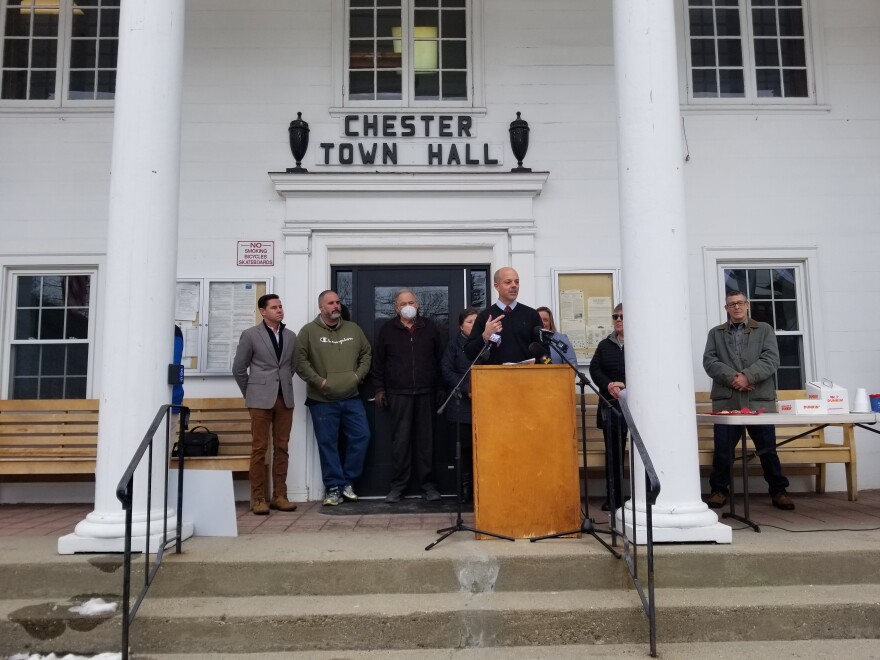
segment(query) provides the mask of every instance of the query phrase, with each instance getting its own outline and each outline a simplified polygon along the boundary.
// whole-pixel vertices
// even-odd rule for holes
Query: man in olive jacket
[[[729,291],[725,297],[728,321],[710,330],[703,356],[703,367],[712,380],[711,396],[713,412],[766,408],[769,412],[775,412],[776,393],[774,379],[780,360],[775,334],[770,325],[749,318],[749,301],[741,291]],[[776,449],[775,427],[771,425],[754,424],[745,427],[755,446],[774,507],[787,510],[794,509],[794,504],[786,492],[789,482],[782,472]],[[709,480],[711,491],[706,503],[712,508],[721,508],[726,504],[729,492],[730,472],[732,450],[742,433],[741,427],[716,424],[714,428],[714,446],[713,465]]]
[[[340,504],[344,498],[354,502],[358,499],[353,489],[353,481],[361,475],[370,438],[370,432],[363,404],[357,389],[369,372],[371,364],[371,348],[361,328],[353,322],[342,320],[340,299],[335,292],[329,290],[321,293],[318,300],[319,315],[300,330],[297,338],[299,350],[297,373],[307,384],[307,399],[318,447],[325,493],[323,504],[330,507]],[[346,450],[344,458],[339,455],[340,427],[346,439]]]

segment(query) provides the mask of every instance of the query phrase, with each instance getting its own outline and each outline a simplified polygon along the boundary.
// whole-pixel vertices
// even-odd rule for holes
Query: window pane
[[[750,306],[750,316],[756,320],[767,323],[772,326],[775,326],[773,316],[773,306],[771,301],[751,301]]]
[[[30,91],[28,98],[34,100],[49,100],[55,98],[56,71],[36,71],[31,74],[31,80]]]
[[[421,100],[439,99],[439,88],[440,78],[439,73],[424,73],[415,75],[415,98]]]
[[[727,69],[718,70],[722,98],[743,97],[745,93],[743,71],[740,69],[733,70]]]
[[[743,269],[725,269],[724,273],[725,279],[725,292],[738,291],[748,294],[748,282],[747,271]]]
[[[86,398],[87,378],[83,377],[76,377],[72,378],[67,378],[65,382],[65,391],[64,398],[69,399],[81,399]]]
[[[350,20],[349,33],[351,38],[368,37],[374,37],[373,24],[373,11],[364,11],[354,10],[350,12]]]
[[[414,25],[417,27],[430,27],[439,28],[439,11],[420,10],[414,12],[415,17],[415,21]]]
[[[72,21],[72,37],[96,37],[98,34],[98,27],[99,13],[97,8],[78,8],[73,12]]]
[[[396,100],[401,98],[402,91],[402,79],[400,71],[379,71],[376,76],[377,84],[377,99],[383,99]]]
[[[375,52],[374,43],[371,39],[370,41],[351,41],[349,49],[349,69],[367,69],[375,67]]]
[[[807,74],[806,70],[783,70],[783,77],[785,88],[785,96],[788,98],[804,98],[809,96],[807,80]]]
[[[717,36],[737,37],[741,36],[740,17],[738,9],[718,9],[716,12]]]
[[[753,31],[755,36],[778,36],[776,20],[776,13],[775,9],[756,9],[752,10],[753,24]]]
[[[804,41],[799,39],[788,39],[779,41],[782,54],[782,65],[788,67],[806,67],[805,45]]]
[[[9,68],[15,67],[26,68],[28,65],[29,49],[29,41],[22,39],[9,39],[4,42],[3,59],[3,66]]]
[[[777,388],[781,390],[800,390],[805,388],[805,380],[802,367],[795,368],[780,368],[777,372]]]
[[[739,39],[718,39],[718,65],[724,67],[741,67],[743,64],[741,42]]]
[[[750,280],[749,297],[751,300],[760,299],[768,299],[772,297],[772,282],[770,269],[753,269],[748,271]]]
[[[58,37],[59,16],[57,12],[45,11],[43,12],[34,14],[33,31],[33,36],[45,36]]]
[[[755,57],[755,64],[759,67],[774,67],[779,66],[779,55],[776,40],[768,39],[754,39]]]
[[[90,68],[95,66],[97,49],[97,42],[92,40],[82,40],[80,39],[71,41],[71,53],[70,64],[72,68]]]
[[[30,21],[28,15],[23,13],[18,8],[7,8],[6,12],[5,31],[5,36],[30,36]]]
[[[802,343],[802,335],[778,335],[777,340],[780,356],[780,363],[782,367],[800,366],[802,363],[802,353],[801,349]]]
[[[690,32],[691,36],[714,36],[715,34],[713,10],[709,9],[690,9],[689,14],[689,18]]]
[[[389,37],[393,36],[393,29],[401,27],[401,15],[399,10],[377,10],[377,22],[376,35],[379,37]]]
[[[22,100],[27,98],[27,71],[4,71],[2,77],[1,89],[0,93],[3,99],[15,99]]]
[[[803,15],[801,9],[781,9],[779,12],[779,34],[782,36],[796,36],[794,37],[804,36],[804,32]]]
[[[101,99],[111,99],[115,98],[116,71],[98,71],[98,82],[96,98]]]
[[[710,70],[695,70],[692,72],[693,84],[693,95],[698,98],[713,97],[717,97],[718,93],[717,85],[716,72],[714,69]]]
[[[12,372],[13,376],[34,376],[38,374],[39,366],[40,346],[33,344],[27,344],[23,345],[13,345],[11,350]]]
[[[116,68],[118,52],[118,39],[102,39],[98,45],[99,50],[98,63],[98,67],[103,68]]]
[[[62,344],[56,345],[46,345],[42,346],[42,350],[40,366],[40,372],[41,376],[62,376],[65,374],[66,358],[66,346]]]
[[[776,301],[775,306],[776,324],[775,329],[778,331],[799,331],[797,312],[797,305],[795,301]]]
[[[376,68],[400,68],[402,65],[402,54],[400,51],[400,40],[381,40],[376,42],[377,46],[377,55]]]
[[[64,398],[64,378],[40,378],[39,393],[39,399],[60,399]]]
[[[38,330],[39,310],[34,309],[20,310],[16,311],[15,331],[14,336],[15,339],[34,339],[38,338]]]
[[[90,99],[94,98],[95,81],[95,71],[73,71],[70,75],[69,91],[68,98],[75,99]]]
[[[467,69],[467,51],[466,42],[462,41],[444,41],[441,48],[442,55],[441,62],[442,69]]]
[[[349,97],[353,99],[374,99],[374,93],[373,83],[374,75],[372,71],[367,72],[350,72],[349,77]]]
[[[40,330],[39,339],[62,339],[64,327],[65,313],[64,309],[48,309],[44,308],[41,315],[40,322]]]
[[[32,39],[31,67],[36,68],[55,68],[57,61],[57,39]]]
[[[465,0],[442,0],[442,6],[447,8],[452,7],[465,8],[466,4]]]
[[[88,363],[88,344],[72,344],[67,346],[67,352],[66,373],[68,376],[73,375],[87,375]]]
[[[37,399],[39,393],[38,389],[40,381],[36,378],[14,378],[10,398],[15,399]]]
[[[62,276],[46,276],[42,278],[42,288],[40,302],[41,306],[48,307],[63,306],[65,299],[65,282],[66,278]]]
[[[778,70],[770,69],[756,70],[756,75],[757,91],[758,97],[781,97],[782,95],[780,74]]]
[[[88,339],[88,308],[80,309],[68,309],[67,323],[65,335],[65,339]]]
[[[442,85],[443,89],[442,98],[445,100],[467,100],[467,73],[463,71],[461,72],[444,72],[442,75]]]
[[[40,293],[42,278],[35,276],[19,276],[17,279],[17,286],[16,307],[38,307],[40,303]]]
[[[714,67],[716,64],[715,49],[715,41],[710,39],[691,39],[691,64],[695,67]]]
[[[448,10],[442,12],[442,38],[466,38],[466,15],[464,11],[458,10]]]
[[[789,268],[772,269],[773,283],[773,293],[775,298],[796,298],[796,286],[794,270]]]
[[[111,9],[104,7],[101,11],[100,26],[99,35],[102,37],[116,37],[118,34],[119,17],[120,13],[119,9]]]

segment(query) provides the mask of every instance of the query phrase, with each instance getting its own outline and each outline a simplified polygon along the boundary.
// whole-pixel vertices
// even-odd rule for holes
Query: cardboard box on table
[[[828,414],[847,414],[850,412],[848,390],[838,385],[827,379],[823,379],[820,381],[806,383],[806,390],[807,399],[814,399],[826,402]]]
[[[571,369],[565,365],[519,365],[515,366],[476,366],[472,371],[474,483],[475,526],[485,531],[520,538],[530,538],[580,528],[580,499],[574,379]]]
[[[781,414],[827,414],[828,410],[826,402],[815,399],[800,399],[798,400],[779,400],[777,403],[777,411]]]

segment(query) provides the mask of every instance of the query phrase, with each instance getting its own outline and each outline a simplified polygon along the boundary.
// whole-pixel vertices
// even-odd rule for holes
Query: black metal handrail
[[[177,489],[176,532],[174,537],[168,538],[168,487],[170,458],[169,443],[172,412],[180,410],[179,447],[183,448],[183,436],[188,424],[190,408],[165,404],[159,408],[150,426],[122,476],[116,490],[116,495],[125,510],[125,539],[124,543],[121,652],[123,660],[127,660],[129,656],[129,635],[132,622],[161,564],[164,552],[171,543],[175,544],[177,554],[181,554],[184,465],[184,451],[180,451]],[[131,589],[132,535],[132,513],[134,494],[134,476],[146,453],[147,459],[147,490],[144,556],[144,584],[133,604],[130,603]],[[165,455],[164,483],[163,524],[162,542],[158,546],[153,564],[149,564],[150,546],[150,516],[152,497],[152,480],[155,435],[164,417],[165,423],[164,443]]]
[[[627,507],[625,503],[615,503],[621,516],[621,529],[615,531],[623,538],[624,557],[628,572],[639,596],[649,624],[649,634],[650,656],[657,657],[656,622],[656,607],[654,589],[653,525],[652,510],[661,490],[661,486],[649,454],[642,439],[627,403],[627,393],[625,389],[618,400],[621,408],[610,405],[603,397],[599,396],[599,406],[605,406],[606,424],[613,424],[617,426],[617,438],[624,439],[628,429],[630,441],[629,463],[630,485],[630,501],[632,508],[632,539],[627,530]],[[645,522],[646,536],[645,549],[647,565],[647,595],[640,577],[638,563],[638,538],[635,517],[635,455],[637,451],[641,460],[645,483]],[[611,478],[619,483],[623,483],[623,466],[621,463]],[[612,516],[612,529],[616,528],[616,520]],[[609,488],[613,499],[615,488]],[[610,455],[606,454],[606,461],[610,461]],[[620,452],[623,456],[623,446]]]

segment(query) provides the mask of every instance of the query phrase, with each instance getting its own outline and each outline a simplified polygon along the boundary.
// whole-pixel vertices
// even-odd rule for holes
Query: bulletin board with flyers
[[[257,302],[260,296],[271,291],[271,279],[248,280],[226,279],[179,279],[176,288],[175,324],[181,328],[184,338],[183,364],[187,374],[214,375],[229,375],[241,332],[259,322],[261,317],[257,309]]]
[[[553,270],[553,284],[554,316],[557,331],[569,335],[579,364],[588,364],[595,352],[598,343],[613,330],[611,315],[614,307],[620,299],[619,292],[619,270]]]

